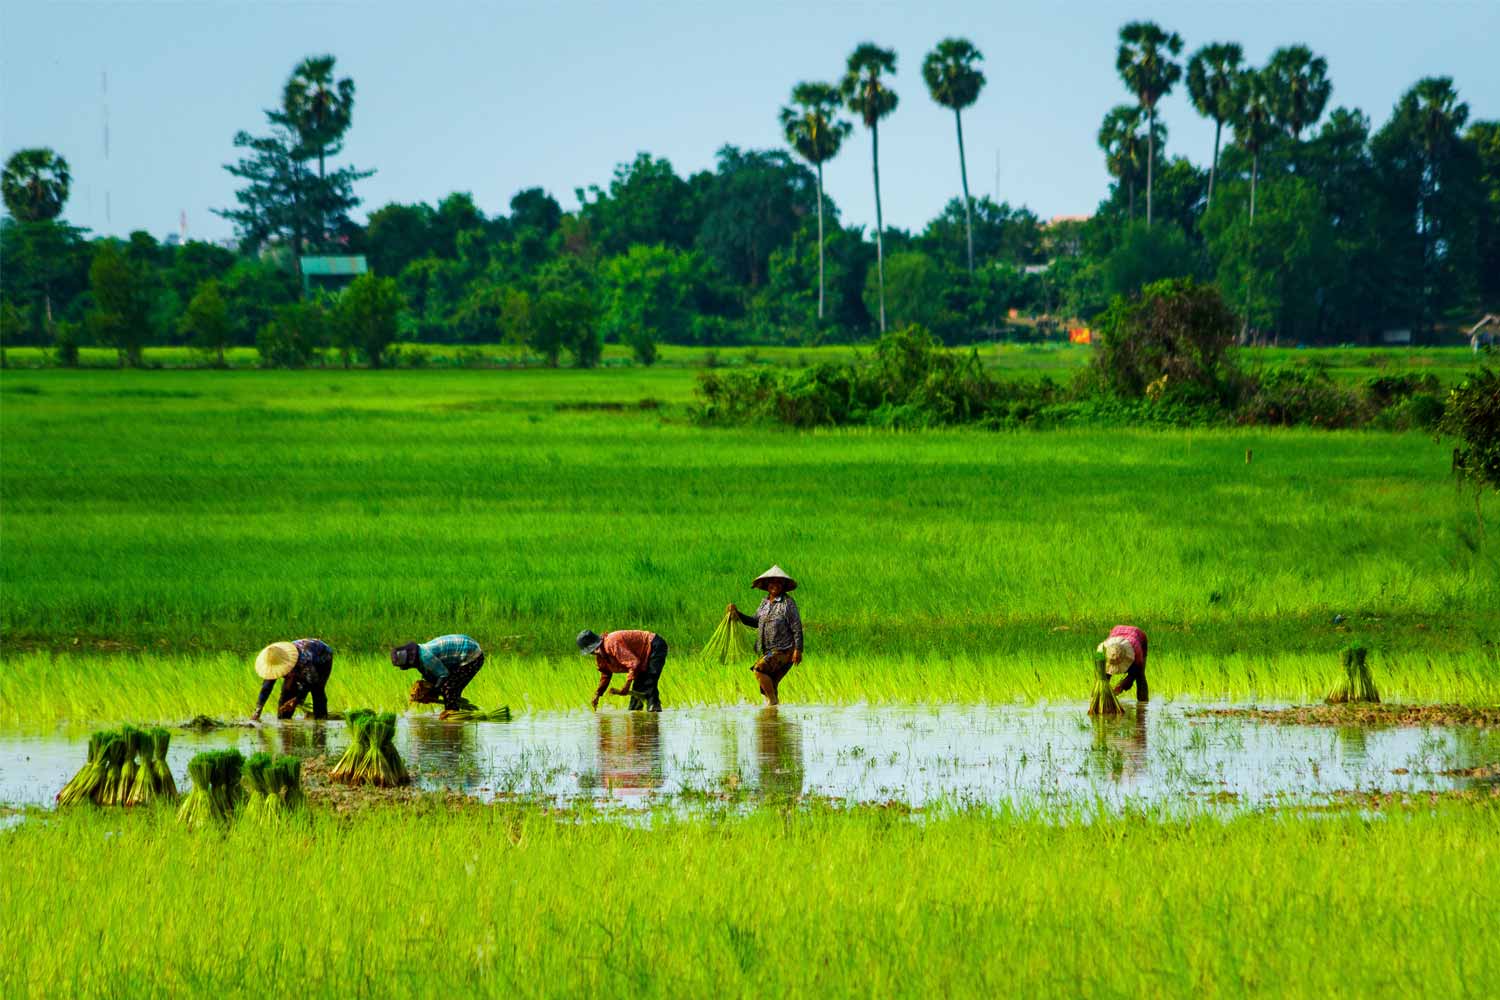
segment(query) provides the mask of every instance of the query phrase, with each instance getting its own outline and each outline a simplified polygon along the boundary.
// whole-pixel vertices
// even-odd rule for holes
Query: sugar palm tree
[[[839,87],[845,104],[870,130],[872,138],[872,157],[876,212],[876,234],[880,333],[886,330],[883,246],[883,220],[880,195],[878,150],[878,122],[897,108],[898,96],[887,86],[886,77],[896,72],[896,55],[893,50],[883,49],[871,43],[862,43],[849,55],[846,73]]]
[[[1168,33],[1153,22],[1130,22],[1120,29],[1116,66],[1121,78],[1148,116],[1147,185],[1147,225],[1151,224],[1153,212],[1154,135],[1156,105],[1162,97],[1169,93],[1182,74],[1182,68],[1172,58],[1181,52],[1183,41],[1176,32]]]
[[[32,222],[49,221],[59,216],[69,195],[71,179],[67,161],[49,148],[18,149],[7,161],[0,179],[0,188],[6,208],[17,222]]]
[[[1215,138],[1207,195],[1207,205],[1211,207],[1223,124],[1232,118],[1234,111],[1234,92],[1243,56],[1241,46],[1234,43],[1211,43],[1200,48],[1188,61],[1186,77],[1190,99],[1199,113],[1215,122]]]
[[[1275,117],[1269,84],[1263,71],[1251,71],[1241,75],[1234,92],[1235,114],[1233,124],[1236,141],[1252,154],[1252,168],[1249,207],[1249,220],[1253,227],[1255,214],[1259,156],[1262,149],[1275,133]]]
[[[1306,46],[1296,45],[1278,49],[1272,56],[1263,72],[1276,124],[1287,131],[1294,141],[1300,141],[1300,134],[1320,118],[1331,94],[1331,83],[1327,78],[1327,61],[1315,55]]]
[[[1098,144],[1105,153],[1107,169],[1128,191],[1128,217],[1133,220],[1136,185],[1145,166],[1148,147],[1164,144],[1167,134],[1165,124],[1157,120],[1152,127],[1152,136],[1147,136],[1145,114],[1138,105],[1118,105],[1105,115],[1097,137]]]
[[[340,141],[352,122],[355,87],[351,78],[334,79],[335,58],[332,54],[305,58],[293,72],[284,87],[282,114],[286,123],[294,129],[304,150],[317,156],[320,191],[325,179],[325,162],[327,155],[338,151]],[[326,226],[321,218],[319,223],[320,237],[324,235]]]
[[[819,264],[818,319],[823,320],[825,313],[824,221],[823,164],[835,156],[852,130],[852,124],[837,117],[841,102],[838,89],[829,83],[803,82],[795,86],[791,95],[791,105],[782,107],[779,118],[787,141],[799,155],[815,167],[818,186],[818,256]]]
[[[984,56],[967,39],[949,38],[942,41],[925,58],[922,69],[923,77],[935,102],[954,111],[955,116],[965,213],[968,271],[973,272],[972,200],[968,189],[961,114],[962,110],[974,104],[987,79],[977,66]]]

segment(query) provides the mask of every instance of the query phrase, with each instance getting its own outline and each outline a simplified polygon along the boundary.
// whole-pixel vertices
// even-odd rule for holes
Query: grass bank
[[[1388,814],[1252,815],[1228,821],[1135,815],[1086,823],[981,810],[912,819],[891,810],[758,809],[744,816],[653,816],[638,825],[520,807],[374,808],[341,819],[322,811],[268,839],[250,825],[194,835],[164,814],[79,813],[29,820],[1,836],[8,872],[0,887],[0,995],[85,997],[294,991],[304,996],[402,995],[863,996],[1475,996],[1500,975],[1500,941],[1485,931],[1500,900],[1500,809],[1486,803],[1428,803]]]

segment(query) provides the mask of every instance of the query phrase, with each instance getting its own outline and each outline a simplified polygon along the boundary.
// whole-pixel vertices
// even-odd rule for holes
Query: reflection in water
[[[417,773],[441,777],[443,785],[468,788],[479,783],[483,776],[476,726],[467,723],[440,720],[434,715],[408,716],[408,768]]]
[[[328,751],[328,724],[324,721],[298,720],[283,720],[274,725],[262,725],[257,731],[261,748],[268,752],[305,758],[325,755]]]
[[[757,761],[761,794],[767,798],[798,798],[803,792],[805,777],[802,728],[795,720],[781,717],[777,707],[769,707],[760,711],[755,719]]]
[[[1089,771],[1098,776],[1108,777],[1117,781],[1123,778],[1135,779],[1145,770],[1147,759],[1147,705],[1139,703],[1134,707],[1134,719],[1127,716],[1114,718],[1098,716],[1091,717],[1093,729],[1092,750],[1088,759]]]
[[[600,712],[595,715],[597,727],[597,768],[600,779],[608,790],[652,790],[662,785],[665,770],[661,738],[661,715],[656,712]]]
[[[1367,728],[1358,726],[1341,726],[1335,730],[1340,751],[1340,761],[1346,766],[1362,764],[1367,758]]]

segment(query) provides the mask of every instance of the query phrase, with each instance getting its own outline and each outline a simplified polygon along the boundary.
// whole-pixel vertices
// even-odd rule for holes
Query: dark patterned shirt
[[[754,615],[739,614],[741,619],[746,625],[758,628],[756,650],[762,654],[792,650],[799,652],[803,651],[803,626],[795,600],[784,594],[774,600],[768,597],[763,600]]]
[[[298,660],[292,669],[282,680],[282,693],[279,703],[278,715],[284,708],[288,717],[308,694],[312,694],[315,716],[326,717],[326,686],[333,664],[333,651],[324,641],[314,638],[305,638],[293,641],[298,650]],[[264,680],[257,703],[257,712],[263,707],[273,691],[276,680]]]

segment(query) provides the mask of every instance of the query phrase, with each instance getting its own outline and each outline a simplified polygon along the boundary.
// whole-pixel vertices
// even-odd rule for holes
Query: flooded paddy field
[[[1075,703],[997,706],[784,706],[777,710],[707,707],[652,713],[533,712],[508,722],[460,723],[420,714],[401,717],[395,743],[420,789],[455,791],[482,801],[513,797],[640,806],[666,801],[711,798],[820,798],[855,804],[1020,806],[1086,804],[1115,811],[1138,805],[1168,806],[1193,802],[1227,808],[1322,802],[1345,793],[1447,792],[1485,786],[1500,755],[1500,729],[1482,723],[1398,725],[1291,725],[1270,721],[1283,706],[1241,707],[1179,699],[1128,708],[1120,719],[1089,719]],[[0,803],[46,806],[84,760],[86,732],[59,729],[50,733],[0,734]],[[315,763],[339,754],[350,740],[343,723],[291,720],[207,731],[175,730],[168,763],[184,785],[188,758],[201,750],[229,746],[294,754]]]

